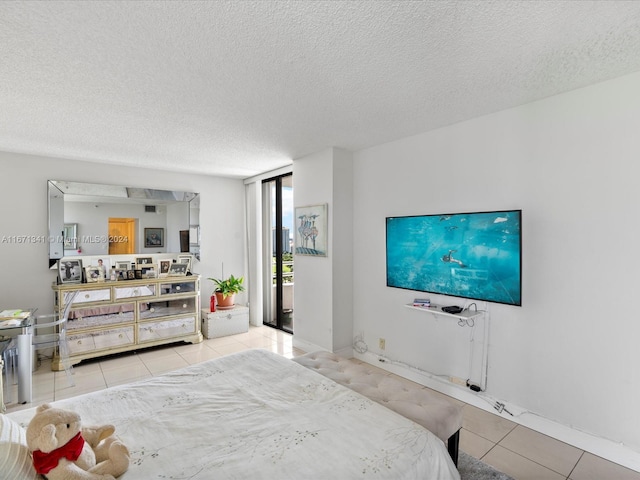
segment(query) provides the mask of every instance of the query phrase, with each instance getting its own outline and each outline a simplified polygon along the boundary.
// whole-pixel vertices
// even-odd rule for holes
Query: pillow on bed
[[[33,468],[31,456],[27,447],[25,430],[18,424],[5,415],[0,414],[0,472],[2,472],[3,478],[12,479],[23,479],[27,480],[40,478]]]

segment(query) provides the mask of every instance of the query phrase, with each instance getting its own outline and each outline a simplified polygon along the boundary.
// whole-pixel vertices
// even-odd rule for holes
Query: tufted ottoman
[[[459,431],[462,425],[462,408],[424,387],[353,359],[348,359],[329,352],[319,351],[292,358],[294,361],[327,377],[414,421],[429,430],[447,444],[448,450],[455,464],[457,465],[459,438]]]

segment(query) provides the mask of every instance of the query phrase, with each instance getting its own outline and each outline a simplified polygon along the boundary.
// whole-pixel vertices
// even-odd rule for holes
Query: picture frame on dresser
[[[153,258],[151,257],[137,257],[136,256],[135,261],[136,268],[141,268],[141,266],[144,266],[149,265],[153,263]]]
[[[146,265],[141,268],[142,279],[143,278],[156,278],[156,265],[152,264],[153,265]]]
[[[58,262],[58,276],[60,284],[67,284],[82,283],[83,273],[82,259],[76,259],[70,260],[68,259],[63,261],[62,260]]]
[[[185,276],[187,272],[187,264],[183,263],[172,263],[170,266],[168,275],[171,276]]]
[[[129,270],[130,268],[131,263],[128,261],[117,261],[116,264],[116,269],[119,270]]]
[[[116,281],[123,281],[128,280],[127,269],[115,268],[115,273]]]
[[[188,264],[187,265],[187,271],[191,271],[192,265],[192,258],[190,254],[186,254],[186,255],[182,254],[177,256],[177,260],[176,263]]]
[[[101,277],[101,275],[103,280],[105,279],[104,278],[101,274],[101,270],[100,267],[88,266],[89,267],[85,267],[85,275],[87,283],[94,283],[100,281]]]
[[[158,261],[158,277],[161,278],[167,277],[169,274],[170,267],[172,263],[172,259],[163,259]]]

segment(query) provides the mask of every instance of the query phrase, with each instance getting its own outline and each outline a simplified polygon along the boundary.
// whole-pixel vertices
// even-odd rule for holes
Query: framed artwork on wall
[[[144,228],[145,248],[164,247],[164,228]]]
[[[320,256],[327,257],[328,227],[328,209],[327,204],[322,204],[295,208],[295,255]]]

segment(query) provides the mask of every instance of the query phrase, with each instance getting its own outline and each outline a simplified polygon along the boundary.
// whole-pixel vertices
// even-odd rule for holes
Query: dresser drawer
[[[196,315],[188,317],[170,320],[155,322],[146,322],[138,325],[138,342],[140,343],[192,334],[196,332]]]
[[[156,285],[151,284],[147,285],[143,285],[126,287],[114,287],[115,295],[115,299],[136,298],[150,296],[155,296],[156,290]]]
[[[173,282],[162,283],[160,286],[160,295],[170,295],[177,294],[194,293],[196,290],[196,281],[175,281]]]
[[[103,288],[105,289],[100,289],[81,291],[78,292],[73,301],[73,304],[78,304],[83,303],[103,301],[110,301],[111,297],[111,292],[110,288]],[[69,298],[74,292],[65,292],[64,297],[65,305]]]
[[[196,299],[195,297],[179,299],[152,302],[139,302],[139,319],[143,320],[170,316],[190,314],[194,314],[197,312]]]
[[[134,344],[134,326],[119,328],[95,332],[68,336],[68,340],[70,355],[78,354],[94,350],[98,350]]]
[[[77,335],[71,335],[67,337],[70,355],[82,353],[89,351],[95,350],[95,343],[92,334],[88,333],[87,334]]]
[[[68,331],[90,328],[100,327],[123,323],[133,323],[135,319],[135,303],[125,303],[119,304],[92,306],[71,310],[67,324]]]
[[[127,345],[132,345],[134,342],[134,327],[132,326],[108,330],[98,333],[93,334],[96,349],[102,349],[122,346]]]

